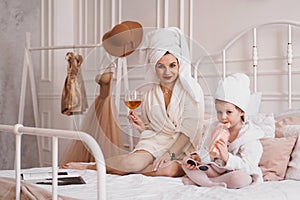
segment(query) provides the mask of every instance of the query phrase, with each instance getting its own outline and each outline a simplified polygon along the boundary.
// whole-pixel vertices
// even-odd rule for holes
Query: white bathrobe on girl
[[[264,137],[264,132],[250,121],[245,121],[236,139],[232,143],[228,142],[228,147],[229,157],[226,165],[222,165],[224,164],[218,160],[212,160],[209,154],[210,143],[211,139],[211,135],[218,122],[216,121],[211,124],[208,128],[204,135],[203,142],[200,149],[197,153],[201,156],[201,162],[206,164],[210,163],[217,166],[225,171],[242,170],[248,174],[252,176],[253,183],[263,182],[262,172],[258,165],[262,154],[263,153],[263,149],[259,139]]]
[[[216,126],[216,122],[208,126],[199,154],[201,158],[203,163],[210,163],[214,164],[224,171],[228,171],[241,170],[252,176],[253,183],[259,182],[263,181],[261,168],[260,170],[259,166],[259,162],[263,152],[263,149],[259,139],[264,136],[264,132],[260,128],[256,126],[248,120],[248,117],[244,116],[245,121],[244,121],[242,126],[236,139],[232,142],[227,143],[228,147],[229,157],[226,165],[218,159],[212,160],[211,159],[208,153],[211,135],[213,130]],[[223,101],[228,102],[238,107],[247,114],[247,109],[249,105],[250,99],[250,81],[248,76],[242,73],[236,73],[229,76],[222,80],[220,80],[215,94],[215,99]]]

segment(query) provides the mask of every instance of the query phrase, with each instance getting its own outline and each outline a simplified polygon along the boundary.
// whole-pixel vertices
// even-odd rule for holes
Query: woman
[[[170,176],[175,177],[184,175],[180,162],[176,159],[182,159],[186,152],[193,150],[199,141],[199,133],[201,129],[204,115],[204,100],[201,87],[191,75],[191,70],[189,50],[185,38],[182,33],[178,28],[173,27],[169,28],[159,29],[149,33],[146,39],[148,47],[147,51],[149,64],[151,65],[150,72],[152,72],[153,81],[158,80],[150,90],[146,93],[142,106],[142,116],[140,117],[134,112],[129,113],[129,117],[133,124],[141,134],[140,139],[131,153],[113,157],[106,159],[107,173],[112,173],[122,175],[130,173],[140,173],[151,176]],[[95,165],[82,165],[75,163],[68,163],[63,167],[95,169]]]

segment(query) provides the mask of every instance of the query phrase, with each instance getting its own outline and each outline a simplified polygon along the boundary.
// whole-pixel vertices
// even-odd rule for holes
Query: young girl
[[[215,108],[217,112],[217,116],[218,122],[214,122],[208,129],[205,134],[201,148],[198,152],[194,152],[183,159],[182,167],[186,174],[183,178],[183,183],[204,186],[221,186],[229,188],[241,188],[256,182],[262,182],[262,173],[258,165],[263,151],[262,146],[259,140],[264,135],[262,131],[251,123],[251,121],[245,121],[245,114],[249,101],[250,94],[249,85],[249,77],[241,73],[236,73],[220,81],[215,96]],[[219,124],[230,124],[228,130],[229,136],[218,139],[214,145],[215,150],[214,154],[210,153],[212,134],[214,133],[216,125]]]

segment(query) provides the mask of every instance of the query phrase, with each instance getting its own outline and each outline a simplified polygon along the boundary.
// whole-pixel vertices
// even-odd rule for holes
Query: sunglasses
[[[203,171],[207,171],[208,170],[208,166],[203,164],[201,164],[198,162],[190,158],[188,159],[187,159],[186,163],[197,167],[199,170]]]

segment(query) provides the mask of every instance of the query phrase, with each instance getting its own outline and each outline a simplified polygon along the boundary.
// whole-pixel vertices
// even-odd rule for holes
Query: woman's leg
[[[152,169],[152,165],[150,165],[141,172],[143,175],[150,176],[159,176],[176,177],[180,177],[184,175],[185,174],[181,166],[181,163],[178,161],[176,159],[165,164],[166,165],[160,168],[156,171],[153,171]]]
[[[143,150],[139,150],[132,153],[117,156],[106,159],[106,167],[107,173],[123,175],[130,173],[139,173],[143,170],[153,162],[153,156],[148,152]]]
[[[226,183],[225,183],[221,181],[214,181],[210,179],[206,173],[206,172],[196,169],[195,170],[191,170],[187,168],[184,166],[182,166],[183,169],[186,174],[191,181],[200,186],[204,186],[208,187],[213,186],[219,186],[226,187]]]
[[[252,177],[243,171],[239,170],[235,171],[234,171],[223,174],[222,175],[217,177],[211,178],[212,181],[217,182],[224,182],[226,183],[228,188],[235,189],[241,188],[251,184],[252,182]]]
[[[129,173],[139,173],[143,170],[153,162],[153,158],[151,154],[150,153],[146,151],[140,150],[141,151],[136,151],[133,153],[125,154],[116,156],[109,158],[106,159],[106,172],[112,174],[125,175]],[[83,169],[92,169],[96,170],[96,168],[95,164],[84,163],[78,162],[71,162],[64,164],[61,168]]]

